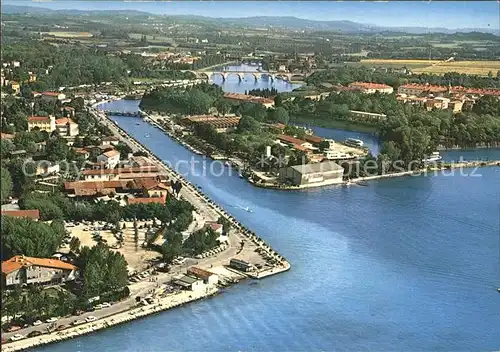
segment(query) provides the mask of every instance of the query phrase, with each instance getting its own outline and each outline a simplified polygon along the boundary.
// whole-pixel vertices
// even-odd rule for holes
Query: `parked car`
[[[61,325],[57,327],[56,330],[57,331],[61,331],[69,327],[68,325]]]
[[[79,319],[75,320],[72,322],[72,325],[77,325],[85,323],[85,320]]]
[[[107,308],[111,306],[111,304],[107,302],[105,302],[101,304],[101,308]]]
[[[12,332],[20,330],[22,328],[19,326],[12,326],[8,328],[7,331],[8,332]]]
[[[32,323],[34,324],[31,325],[36,326],[41,325],[43,322],[40,320],[38,320]]]
[[[35,337],[43,334],[42,333],[42,332],[35,330],[31,332],[26,336],[30,338],[32,337]]]
[[[16,334],[14,335],[9,339],[12,341],[18,341],[25,338],[25,336],[20,334]]]
[[[57,321],[59,319],[56,317],[52,317],[48,319],[47,318],[46,323],[53,323]]]
[[[98,319],[94,316],[88,316],[86,319],[87,322],[93,322],[97,320]]]

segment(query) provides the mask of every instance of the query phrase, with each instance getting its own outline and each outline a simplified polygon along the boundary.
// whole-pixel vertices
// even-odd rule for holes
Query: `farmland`
[[[93,36],[91,33],[87,32],[81,32],[61,31],[54,31],[52,32],[44,32],[43,34],[57,37],[62,38],[89,38]]]
[[[362,65],[390,67],[401,67],[406,66],[416,73],[422,73],[443,74],[449,72],[453,72],[476,75],[487,76],[490,71],[495,75],[500,69],[500,61],[454,61],[446,62],[434,60],[408,60],[386,59],[369,59],[367,60],[360,60]]]

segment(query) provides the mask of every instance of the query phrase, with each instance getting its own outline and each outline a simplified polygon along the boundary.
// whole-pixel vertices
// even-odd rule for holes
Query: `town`
[[[343,185],[394,175],[408,175],[422,170],[455,168],[465,164],[441,160],[440,151],[457,148],[488,148],[500,146],[500,70],[495,34],[462,34],[491,50],[474,50],[475,45],[463,46],[455,34],[433,36],[422,34],[418,36],[433,43],[434,59],[413,48],[417,39],[403,34],[398,44],[381,34],[382,45],[374,46],[369,34],[355,36],[333,32],[301,32],[269,27],[265,32],[252,26],[243,30],[230,24],[188,24],[159,16],[129,15],[138,22],[135,28],[96,17],[93,25],[82,16],[51,13],[40,16],[15,11],[1,20],[4,34],[1,74],[2,101],[1,122],[2,350],[17,351],[72,338],[224,292],[224,288],[245,279],[257,280],[290,270],[291,263],[250,229],[202,192],[201,187],[189,181],[114,120],[117,115],[139,124],[146,122],[198,155],[207,156],[257,187],[293,191],[322,186]],[[311,125],[371,134],[381,140],[380,153],[374,154],[361,138],[322,137]],[[137,111],[105,110],[108,103],[137,101]],[[224,89],[232,80],[236,85],[251,81],[255,88],[230,91]],[[500,166],[499,160],[477,160],[466,165]],[[394,44],[396,58],[384,48]],[[452,51],[442,43],[457,42]],[[374,55],[360,60],[357,52]],[[289,88],[277,91],[276,81]],[[266,88],[256,85],[265,80]],[[55,21],[50,26],[42,19]]]

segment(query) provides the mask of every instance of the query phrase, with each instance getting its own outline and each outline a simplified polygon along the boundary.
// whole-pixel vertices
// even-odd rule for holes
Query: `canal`
[[[371,182],[368,187],[330,187],[300,191],[272,191],[253,187],[235,175],[227,172],[220,176],[188,174],[187,179],[201,186],[207,195],[220,204],[246,226],[255,231],[291,262],[293,268],[289,272],[257,282],[245,282],[228,289],[220,296],[77,339],[37,350],[56,352],[71,350],[84,351],[223,351],[346,350],[450,351],[493,350],[498,348],[499,298],[496,287],[500,285],[499,232],[500,169],[483,168],[480,177],[464,177],[459,174],[447,176],[409,177]],[[159,130],[139,119],[124,117],[112,117],[116,122],[161,158],[174,164],[179,160],[205,161],[174,142]],[[112,108],[116,110],[131,102],[116,102]]]

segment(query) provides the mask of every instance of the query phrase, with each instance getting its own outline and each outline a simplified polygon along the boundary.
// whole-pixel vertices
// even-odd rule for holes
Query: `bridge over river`
[[[213,75],[220,75],[224,81],[230,76],[237,76],[241,82],[247,76],[253,76],[256,81],[260,79],[264,76],[266,76],[272,81],[279,79],[289,81],[303,81],[314,72],[306,73],[290,73],[274,71],[267,71],[263,72],[257,71],[242,71],[232,70],[210,71],[200,70],[196,71],[190,70],[183,70],[183,72],[192,72],[198,78],[210,79]]]

